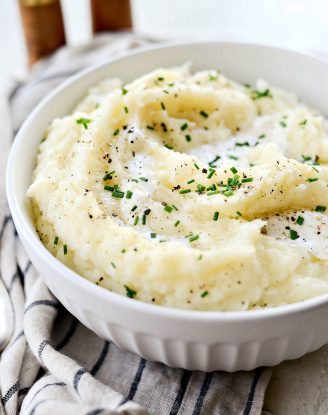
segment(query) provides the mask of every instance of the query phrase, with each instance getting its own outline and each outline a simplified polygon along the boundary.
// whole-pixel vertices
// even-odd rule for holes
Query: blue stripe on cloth
[[[180,386],[177,393],[175,400],[169,414],[172,415],[176,415],[178,412],[180,408],[187,388],[191,377],[192,376],[192,372],[185,370],[183,370],[183,374],[181,379]]]
[[[205,399],[211,383],[213,375],[213,373],[206,373],[204,380],[195,405],[192,415],[198,415],[200,414],[202,409],[203,403]]]
[[[73,386],[75,391],[78,392],[78,388],[80,380],[84,373],[86,373],[86,369],[84,368],[80,368],[76,373],[74,376],[73,382]]]
[[[14,385],[12,385],[4,395],[2,399],[1,397],[1,402],[2,406],[5,406],[6,404],[13,395],[18,391],[19,384],[18,380]]]
[[[47,340],[43,340],[40,344],[38,350],[38,356],[41,361],[42,361],[42,354],[44,349],[48,344],[49,346],[49,341]]]
[[[99,408],[92,410],[86,413],[86,415],[97,415],[105,411],[105,409],[103,408]]]
[[[73,336],[75,332],[79,322],[74,316],[72,316],[73,318],[72,322],[67,332],[61,341],[57,344],[56,349],[56,350],[60,350],[69,343],[70,340]]]
[[[7,224],[11,221],[11,217],[10,215],[6,215],[4,218],[3,222],[0,229],[0,244],[2,239],[2,238],[6,228]]]
[[[109,349],[109,345],[110,345],[108,341],[105,341],[99,357],[95,364],[91,370],[90,373],[94,376],[97,374],[101,367],[107,355]]]
[[[50,300],[38,300],[33,302],[28,305],[24,312],[25,313],[31,309],[39,305],[44,305],[58,309],[59,307],[58,303]]]
[[[119,405],[120,406],[133,399],[136,393],[140,382],[142,377],[142,375],[146,365],[146,360],[142,358],[140,358],[140,362],[135,376],[130,388],[128,395],[124,398],[122,400]]]
[[[257,368],[254,375],[250,391],[248,397],[243,413],[243,415],[249,415],[251,412],[253,402],[257,385],[259,380],[262,373],[262,368]]]

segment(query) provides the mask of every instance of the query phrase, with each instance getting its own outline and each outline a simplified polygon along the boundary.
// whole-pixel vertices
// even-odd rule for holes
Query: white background
[[[240,40],[286,47],[305,51],[315,55],[328,56],[328,0],[148,0],[132,0],[134,29],[138,32],[160,37],[189,36],[198,37],[213,37],[225,40]],[[18,7],[18,0],[0,0],[0,81],[8,77],[23,77],[27,70],[26,55]],[[89,0],[61,0],[63,9],[68,40],[71,45],[77,45],[87,42],[91,37],[91,29],[89,15]]]

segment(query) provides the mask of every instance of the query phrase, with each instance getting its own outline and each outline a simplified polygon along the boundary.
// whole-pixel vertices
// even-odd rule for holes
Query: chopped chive
[[[216,75],[209,74],[208,79],[210,81],[216,81],[218,78],[218,76]]]
[[[197,189],[196,191],[200,193],[204,192],[206,188],[201,184],[197,184]]]
[[[142,224],[145,225],[146,225],[146,216],[147,215],[143,214],[142,219]]]
[[[311,161],[311,157],[310,156],[306,156],[302,154],[302,157],[303,161],[302,159],[303,162],[310,161]]]
[[[138,223],[139,221],[139,216],[136,216],[134,222],[135,227]]]
[[[230,171],[235,174],[239,171],[234,167],[231,167],[230,170]]]
[[[198,113],[204,118],[208,118],[208,114],[204,111],[203,110]]]
[[[238,160],[238,157],[234,155],[229,155],[229,158],[234,160]]]
[[[177,212],[178,210],[178,209],[173,203],[172,206]]]
[[[318,212],[325,212],[326,210],[326,206],[321,205],[317,205],[315,208],[315,211]]]
[[[169,87],[173,87],[175,84],[172,82],[168,84]]]
[[[280,125],[284,128],[288,126],[287,125],[285,121],[280,121]]]
[[[244,178],[240,181],[243,183],[252,182],[253,180],[253,178],[251,177],[246,177],[248,178]]]
[[[76,122],[78,124],[84,125],[82,126],[86,129],[88,129],[88,125],[91,121],[91,119],[83,118],[79,118],[81,119],[77,119]]]
[[[112,261],[111,264],[115,270],[116,266]]]
[[[150,234],[151,238],[156,238],[156,233],[153,232]]]
[[[137,209],[137,205],[134,205],[131,210],[132,212],[136,210]]]
[[[213,216],[213,220],[216,221],[218,220],[219,216],[219,212],[217,211],[215,211]]]
[[[115,129],[114,133],[113,131],[113,136],[117,136],[118,135],[120,130],[118,128],[116,129]]]
[[[173,211],[173,207],[172,207],[169,205],[165,205],[164,210],[169,213],[171,213]]]
[[[310,182],[314,182],[318,181],[318,178],[308,178],[307,181]]]
[[[260,139],[262,139],[266,137],[266,134],[262,134],[257,137]]]
[[[122,88],[121,92],[122,90],[122,95],[126,95],[128,92],[128,90],[124,88]]]
[[[126,194],[126,198],[128,199],[132,199],[131,198],[133,194],[133,192],[129,190],[127,190]]]
[[[59,240],[59,238],[57,235],[54,239],[54,245],[57,245]]]
[[[145,182],[148,182],[148,178],[142,177],[140,177],[139,180],[141,180]]]
[[[197,169],[199,169],[199,167],[195,162],[194,165],[196,168]]]
[[[312,166],[312,169],[318,173],[319,173],[319,171],[316,167]]]
[[[304,217],[300,216],[299,215],[296,221],[297,224],[302,225],[304,222]]]
[[[239,211],[237,211],[236,214],[241,217],[242,215],[243,214]]]
[[[292,230],[294,229],[290,229],[290,239],[295,240],[299,238],[299,236],[297,232],[298,231]]]
[[[300,126],[305,127],[305,126],[307,123],[307,119],[304,119],[303,121],[299,123]]]
[[[199,239],[199,235],[193,235],[189,237],[189,242],[191,242],[195,241]]]
[[[64,256],[65,254],[66,256],[68,251],[67,244],[64,244],[63,247]]]
[[[153,131],[154,129],[154,127],[152,126],[147,125],[146,128]]]
[[[188,125],[189,124],[185,123],[183,124],[182,124],[180,128],[182,130],[180,131],[185,131],[188,127]]]
[[[255,100],[266,97],[268,98],[272,98],[272,95],[270,89],[267,89],[263,91],[259,91],[259,90],[254,89],[251,91],[252,97],[252,99]]]
[[[166,94],[169,94],[169,91],[165,90],[162,91]]]
[[[164,81],[164,77],[158,77],[157,80],[160,81]]]
[[[190,135],[188,134],[184,136],[186,137],[185,138],[187,142],[190,142],[192,140]]]
[[[180,224],[180,220],[177,220],[174,225],[176,227]]]
[[[212,191],[216,190],[216,186],[214,182],[213,184],[205,189],[208,191],[214,190]]]
[[[112,196],[118,198],[123,198],[125,193],[121,191],[114,189],[112,193]]]
[[[184,189],[182,190],[178,193],[183,194],[190,193],[191,191],[191,189]]]
[[[190,179],[192,180],[187,181],[187,184],[190,184],[196,181],[194,179]]]
[[[124,110],[126,114],[129,112],[128,109],[128,107],[124,106]]]
[[[137,293],[137,292],[126,285],[124,285],[124,287],[126,290],[126,296],[130,298],[134,298]]]
[[[215,190],[207,192],[207,195],[210,196],[215,195],[219,193],[217,190]]]
[[[216,155],[213,160],[208,163],[210,167],[217,167],[214,165],[213,164],[220,159],[222,158],[218,155]]]
[[[238,147],[248,146],[249,147],[250,145],[248,141],[244,142],[237,142],[234,144]]]
[[[136,179],[131,179],[132,182],[138,183],[138,180]]]
[[[167,144],[164,144],[164,147],[168,148],[169,150],[173,150],[173,147]]]
[[[163,102],[159,103],[161,104],[161,107],[164,111],[166,109],[164,103]]]
[[[223,194],[228,197],[232,196],[233,195],[233,191],[229,190],[227,192],[226,190]]]
[[[208,291],[204,291],[203,293],[202,291],[201,298],[207,297],[206,296],[210,293]]]
[[[104,190],[111,191],[111,193],[114,189],[114,187],[112,186],[105,185],[104,188]]]
[[[207,176],[208,180],[209,178],[210,180],[215,173],[215,169],[210,169],[210,171],[208,175]]]

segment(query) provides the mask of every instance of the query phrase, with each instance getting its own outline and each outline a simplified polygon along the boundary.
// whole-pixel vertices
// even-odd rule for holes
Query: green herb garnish
[[[126,290],[126,296],[130,298],[134,298],[137,293],[137,292],[126,285],[124,285],[124,287]]]
[[[86,129],[88,129],[88,124],[91,123],[91,119],[83,118],[79,118],[81,119],[77,119],[76,122],[78,124],[84,125],[82,126]]]
[[[64,244],[63,247],[63,251],[64,255],[67,255],[68,249],[67,244]]]
[[[189,124],[185,123],[183,124],[182,124],[180,128],[182,130],[180,131],[185,131],[188,127],[188,125]]]
[[[57,235],[54,239],[54,243],[53,241],[54,245],[57,245],[59,240],[59,238]]]
[[[129,190],[127,190],[126,194],[126,198],[128,199],[132,199],[131,198],[133,194],[133,192]]]
[[[191,192],[191,189],[183,189],[182,191],[181,189],[179,193],[182,194],[186,194]]]
[[[213,220],[216,221],[218,220],[219,216],[219,212],[217,211],[215,211],[213,216]]]
[[[202,110],[202,111],[199,112],[200,115],[204,118],[208,118],[208,113],[206,113],[206,112]]]
[[[189,238],[189,242],[191,242],[195,241],[199,239],[199,235],[191,235]]]
[[[207,297],[206,296],[210,293],[208,291],[204,291],[203,293],[202,291],[201,298]]]
[[[325,212],[326,210],[326,206],[321,205],[317,205],[315,208],[315,211],[318,212]]]
[[[298,231],[296,231],[292,229],[290,231],[290,239],[295,240],[299,238],[299,236],[297,232]]]
[[[118,128],[116,129],[115,129],[114,133],[113,131],[113,136],[117,136],[118,135],[120,130]]]
[[[304,222],[304,217],[300,216],[299,215],[296,221],[297,224],[302,225]]]
[[[165,205],[164,210],[165,211],[169,213],[171,213],[173,211],[173,207],[172,207],[169,205]]]

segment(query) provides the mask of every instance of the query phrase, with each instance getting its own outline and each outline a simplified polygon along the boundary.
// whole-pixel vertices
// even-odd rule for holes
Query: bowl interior
[[[169,44],[160,47],[156,46],[148,47],[87,69],[74,76],[57,88],[40,103],[29,116],[18,133],[10,154],[7,171],[7,191],[9,203],[15,222],[26,231],[36,244],[44,249],[36,234],[26,199],[26,192],[31,180],[39,144],[48,125],[53,119],[69,113],[89,88],[104,78],[113,77],[120,77],[124,82],[128,82],[148,71],[161,67],[177,66],[188,61],[192,63],[192,70],[209,69],[219,69],[227,76],[241,83],[253,83],[259,78],[265,79],[273,85],[295,93],[304,101],[324,114],[328,115],[328,87],[327,64],[318,60],[291,51],[263,46],[238,43],[200,42],[199,43]]]

